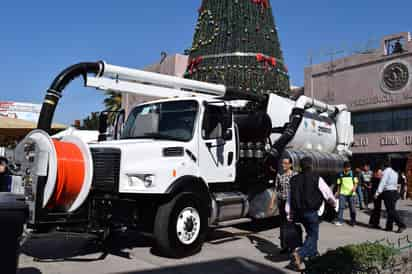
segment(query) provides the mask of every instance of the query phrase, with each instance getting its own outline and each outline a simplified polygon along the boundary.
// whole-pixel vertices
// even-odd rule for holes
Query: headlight
[[[143,178],[144,186],[147,188],[152,187],[154,182],[155,176],[153,175],[144,175],[144,180]]]
[[[143,184],[145,188],[149,188],[154,186],[155,180],[155,175],[153,174],[127,174],[127,175],[129,178],[129,186],[132,187],[138,187],[138,186]]]

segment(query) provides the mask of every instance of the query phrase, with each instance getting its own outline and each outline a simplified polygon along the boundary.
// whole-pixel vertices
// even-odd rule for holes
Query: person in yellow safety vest
[[[356,225],[356,212],[355,205],[356,191],[358,183],[359,183],[357,177],[352,173],[351,166],[350,162],[344,162],[344,169],[342,173],[338,175],[337,183],[338,189],[337,187],[336,198],[339,198],[339,208],[338,221],[334,223],[338,226],[342,226],[344,221],[343,218],[346,203],[348,203],[350,211],[350,215],[351,219],[350,223],[351,227]]]

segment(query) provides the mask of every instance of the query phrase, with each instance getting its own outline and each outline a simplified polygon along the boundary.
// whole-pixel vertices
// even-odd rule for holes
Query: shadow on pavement
[[[43,262],[68,261],[77,261],[84,262],[104,260],[109,254],[126,258],[130,258],[131,257],[129,253],[124,251],[124,249],[130,249],[138,247],[147,247],[152,245],[151,240],[138,233],[132,232],[117,234],[107,240],[104,244],[98,240],[97,236],[86,234],[81,234],[56,232],[44,235],[36,235],[26,241],[22,248],[22,253],[32,257],[37,261]],[[93,254],[94,258],[76,258],[82,256],[91,255]]]
[[[259,220],[255,220],[251,222],[238,225],[234,226],[240,229],[256,233],[280,227],[281,221],[279,216],[275,217]]]
[[[405,209],[398,209],[398,212],[407,226],[408,227],[412,227],[412,211]],[[381,222],[384,218],[384,222],[386,222],[387,214],[386,210],[383,208],[381,211]],[[369,211],[365,211],[364,213],[369,216],[372,214],[372,210],[367,210]]]
[[[403,220],[408,227],[412,227],[412,212],[410,210],[406,210],[406,209],[404,210],[400,210],[398,211],[400,215],[403,219]]]
[[[287,261],[290,259],[289,254],[280,254],[281,248],[269,241],[260,237],[250,235],[248,238],[250,241],[255,247],[257,249],[262,253],[265,254],[265,259],[275,263]]]
[[[36,268],[22,268],[18,270],[17,274],[41,274],[42,272]]]
[[[109,255],[112,255],[128,259],[132,259],[132,254],[125,250],[143,247],[151,247],[150,252],[157,257],[162,255],[154,247],[152,238],[144,236],[137,232],[130,231],[130,232],[116,234],[111,237],[103,244],[96,235],[58,232],[40,235],[34,235],[26,241],[22,247],[22,253],[28,256],[33,257],[35,261],[47,263],[48,262],[70,261],[73,262],[89,262],[103,260]],[[207,240],[208,244],[218,245],[239,240],[250,235],[252,232],[246,232],[232,233],[220,229],[210,231]]]
[[[251,234],[250,232],[244,232],[234,233],[219,229],[215,229],[217,230],[211,230],[208,234],[207,239],[207,243],[214,245],[224,244],[224,243],[236,241],[242,239],[242,238]]]
[[[230,258],[228,259],[218,260],[206,262],[190,264],[178,266],[161,268],[152,270],[140,271],[125,272],[113,273],[114,274],[171,274],[173,273],[184,274],[244,274],[258,273],[261,274],[284,274],[288,273],[283,270],[277,268],[252,261],[247,259],[241,258]]]

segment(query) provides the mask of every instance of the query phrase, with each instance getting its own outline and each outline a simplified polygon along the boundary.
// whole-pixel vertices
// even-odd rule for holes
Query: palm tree
[[[113,92],[114,91],[110,91],[106,92],[107,97],[104,100],[105,110],[111,112],[115,112],[120,110],[121,109],[122,101],[122,97],[121,93]],[[113,123],[115,116],[113,113],[109,113],[109,121],[107,121],[111,124]]]
[[[86,130],[98,130],[99,128],[99,116],[97,112],[92,112],[91,114],[84,119],[82,124],[81,129]]]

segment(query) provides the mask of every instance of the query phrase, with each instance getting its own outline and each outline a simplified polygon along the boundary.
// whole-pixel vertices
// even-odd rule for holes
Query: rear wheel
[[[200,251],[206,237],[208,225],[207,224],[207,206],[202,204],[198,198],[193,193],[184,193],[178,195],[170,201],[160,206],[157,212],[155,221],[154,234],[158,249],[161,254],[168,257],[172,257],[176,258],[190,256]]]

